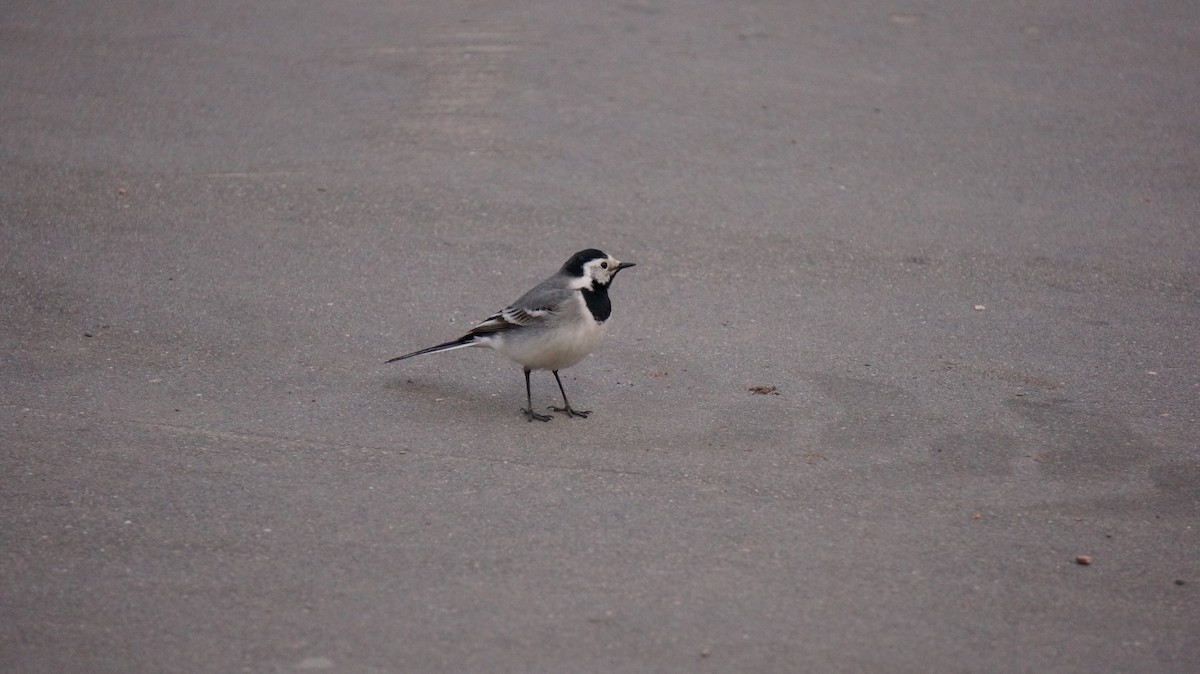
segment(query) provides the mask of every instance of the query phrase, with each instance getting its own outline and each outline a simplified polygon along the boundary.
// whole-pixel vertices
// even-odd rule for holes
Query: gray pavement
[[[1200,6],[1193,2],[605,2],[4,2],[0,14],[0,672],[1194,672],[1200,669],[1200,114]],[[615,282],[613,326],[601,351],[563,374],[571,399],[593,417],[526,423],[520,370],[493,353],[474,349],[382,366],[384,359],[456,336],[588,246],[639,263]],[[534,375],[535,405],[558,402],[552,376]]]

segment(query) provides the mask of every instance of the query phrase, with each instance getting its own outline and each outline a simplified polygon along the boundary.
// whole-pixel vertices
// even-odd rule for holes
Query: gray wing
[[[486,335],[522,327],[534,328],[554,324],[561,315],[572,307],[571,301],[575,291],[559,287],[552,283],[553,279],[549,279],[530,290],[512,304],[481,322],[469,332],[474,335]]]

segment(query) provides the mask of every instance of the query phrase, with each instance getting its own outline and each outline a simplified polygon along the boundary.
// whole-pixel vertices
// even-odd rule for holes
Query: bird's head
[[[597,249],[587,249],[574,254],[563,266],[561,272],[570,278],[572,287],[581,288],[592,288],[602,286],[608,286],[617,273],[622,269],[634,266],[634,263],[622,262]]]

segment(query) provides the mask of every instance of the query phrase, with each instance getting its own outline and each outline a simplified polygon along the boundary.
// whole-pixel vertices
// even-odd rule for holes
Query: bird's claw
[[[554,418],[550,415],[545,415],[534,412],[531,408],[527,409],[522,408],[522,411],[527,418],[527,420],[531,422],[535,420],[547,422]]]
[[[551,407],[547,408],[559,412],[565,412],[569,417],[573,416],[581,418],[588,418],[588,416],[591,412],[590,410],[580,411],[575,410],[569,406],[561,407]]]

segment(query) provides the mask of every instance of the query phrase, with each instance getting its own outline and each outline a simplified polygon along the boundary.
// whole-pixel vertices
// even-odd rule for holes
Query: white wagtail
[[[635,264],[621,262],[599,250],[587,249],[574,254],[557,273],[535,286],[510,305],[477,325],[460,338],[385,361],[390,363],[419,355],[470,347],[486,347],[494,349],[522,366],[527,390],[527,408],[522,410],[528,420],[549,421],[553,417],[533,412],[530,388],[530,372],[535,369],[552,371],[563,396],[564,406],[548,408],[585,419],[590,411],[573,410],[568,401],[557,371],[575,365],[592,352],[603,336],[611,310],[608,288],[617,272]]]

